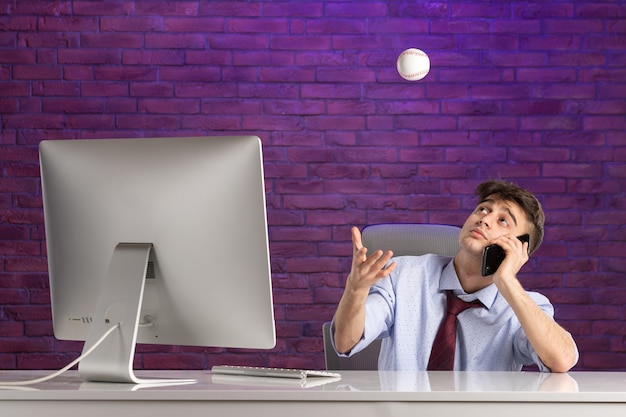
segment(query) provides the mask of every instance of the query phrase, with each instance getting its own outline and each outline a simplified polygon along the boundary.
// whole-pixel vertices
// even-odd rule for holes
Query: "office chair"
[[[413,255],[420,255],[431,253],[446,256],[454,256],[459,248],[458,236],[460,231],[459,227],[455,226],[435,224],[378,224],[366,226],[362,231],[362,241],[369,254],[378,249],[384,250],[393,250],[394,256]],[[381,340],[376,340],[360,352],[348,358],[338,356],[332,347],[330,327],[331,322],[323,323],[323,333],[326,370],[376,370],[380,348]]]

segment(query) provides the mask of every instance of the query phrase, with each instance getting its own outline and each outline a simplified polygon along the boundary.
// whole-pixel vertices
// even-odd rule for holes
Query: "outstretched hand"
[[[361,233],[357,227],[352,227],[353,257],[351,270],[348,276],[346,287],[350,287],[354,290],[367,290],[379,280],[388,276],[396,267],[395,261],[388,264],[393,255],[392,251],[388,250],[385,252],[379,249],[367,257],[367,248],[363,247]]]

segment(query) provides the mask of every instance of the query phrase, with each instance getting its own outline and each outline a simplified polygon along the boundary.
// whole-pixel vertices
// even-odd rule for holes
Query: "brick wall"
[[[497,177],[513,180],[537,193],[548,214],[545,243],[523,271],[525,287],[545,293],[555,304],[557,319],[574,334],[582,354],[576,370],[626,369],[626,198],[626,1],[572,0],[534,1],[246,1],[44,1],[0,0],[0,369],[60,368],[79,353],[82,344],[55,340],[52,333],[36,145],[41,139],[174,136],[253,133],[263,138],[278,335],[278,346],[269,352],[175,347],[139,347],[138,368],[205,368],[228,359],[244,364],[322,368],[321,324],[330,319],[341,294],[350,259],[349,227],[381,222],[437,222],[460,225],[475,202],[471,192],[480,181]],[[431,56],[432,72],[421,82],[405,82],[395,71],[396,56],[407,47],[421,48]]]

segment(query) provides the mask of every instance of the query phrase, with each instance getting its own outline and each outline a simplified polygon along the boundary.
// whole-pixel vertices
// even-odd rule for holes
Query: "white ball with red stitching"
[[[402,52],[397,59],[397,70],[401,77],[410,81],[417,81],[423,79],[428,73],[430,69],[430,60],[427,54],[422,51],[422,50],[414,48],[409,48]]]

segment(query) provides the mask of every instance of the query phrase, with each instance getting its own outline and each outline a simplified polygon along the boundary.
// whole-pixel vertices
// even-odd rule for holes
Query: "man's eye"
[[[479,207],[479,212],[486,214],[488,213],[488,209],[483,207],[481,207],[480,209]]]
[[[504,226],[508,226],[508,223],[506,219],[501,219],[500,221]]]

